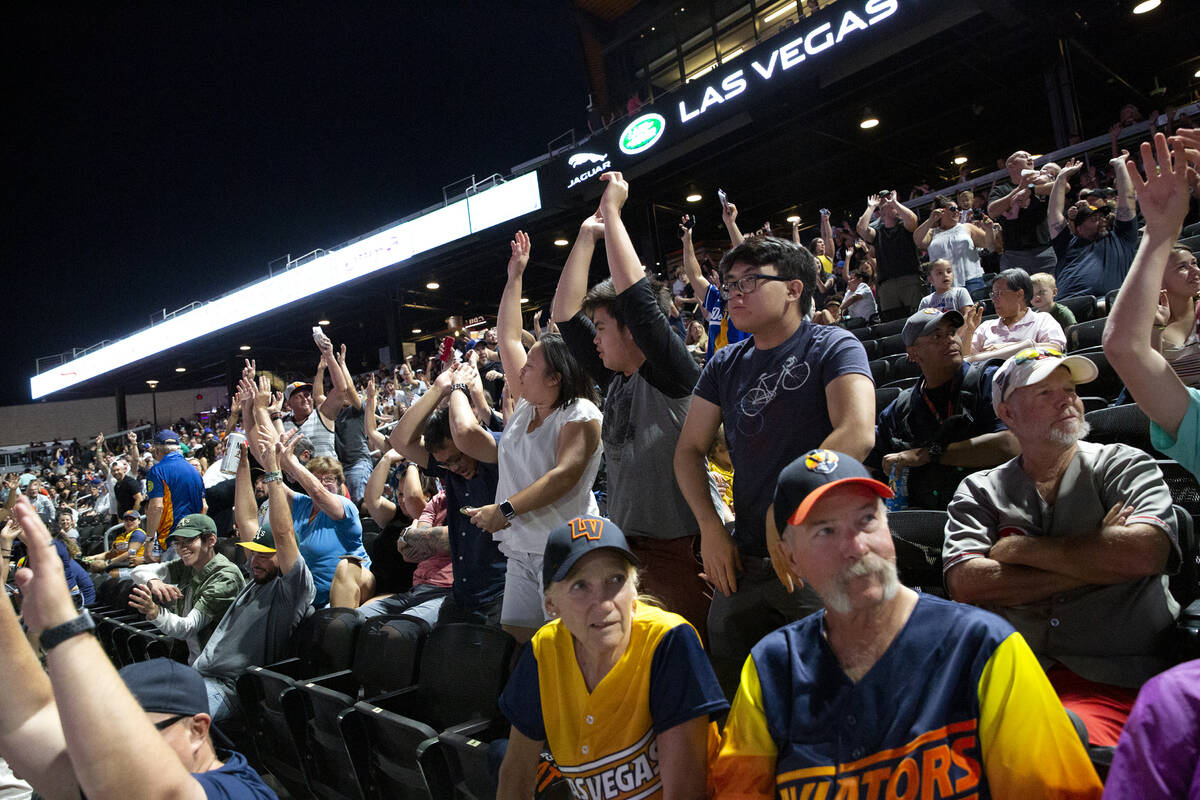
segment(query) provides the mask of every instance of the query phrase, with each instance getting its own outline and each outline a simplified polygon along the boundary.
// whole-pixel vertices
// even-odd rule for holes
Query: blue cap
[[[642,566],[631,550],[623,533],[615,523],[608,519],[596,516],[582,516],[570,520],[552,530],[548,537],[543,560],[543,584],[546,589],[553,583],[564,579],[578,560],[589,553],[603,549],[611,549],[619,552],[635,566]]]
[[[202,676],[193,668],[167,658],[157,658],[126,665],[118,672],[144,711],[176,715],[192,716],[209,713],[206,685]]]
[[[179,444],[179,436],[173,430],[165,429],[159,432],[155,437],[155,443],[163,445]]]

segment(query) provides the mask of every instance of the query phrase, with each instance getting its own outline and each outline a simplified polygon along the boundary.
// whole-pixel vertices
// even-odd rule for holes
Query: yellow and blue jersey
[[[662,797],[656,735],[692,719],[724,711],[728,707],[695,630],[681,616],[641,603],[633,619],[629,645],[612,670],[589,693],[575,657],[572,635],[559,619],[541,627],[523,653],[501,697],[500,708],[519,732],[536,741],[546,741],[560,771],[572,786],[574,797],[598,800],[628,800]]]
[[[1102,787],[1076,732],[1027,643],[1004,619],[981,610],[923,594],[904,627],[881,657],[856,684],[845,674],[823,634],[823,612],[775,631],[756,644],[746,662],[711,778],[717,797],[792,800],[862,800],[899,797],[921,800],[953,798],[1100,798]]]
[[[165,549],[167,537],[184,517],[190,514],[203,512],[205,493],[202,476],[179,452],[169,452],[148,471],[146,479],[147,499],[162,498],[163,508],[157,530],[151,533],[155,534],[160,548]]]

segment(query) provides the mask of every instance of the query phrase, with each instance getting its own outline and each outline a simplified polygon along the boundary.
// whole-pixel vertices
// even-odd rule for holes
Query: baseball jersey
[[[907,622],[881,657],[857,684],[846,675],[824,636],[824,611],[782,628],[763,638],[748,657],[709,782],[719,797],[809,799],[906,797],[921,800],[945,798],[1099,798],[1103,788],[1065,711],[1023,638],[1001,618],[979,609],[921,594]]]
[[[148,471],[146,481],[147,499],[162,498],[163,508],[156,532],[159,546],[165,549],[168,536],[180,520],[191,513],[202,513],[205,495],[203,480],[200,474],[179,452],[170,451]]]
[[[724,711],[728,707],[695,630],[680,616],[642,603],[635,612],[628,648],[619,661],[589,694],[576,659],[572,636],[559,618],[541,627],[526,647],[500,699],[500,708],[516,729],[534,741],[546,741],[560,771],[572,785],[574,797],[595,800],[629,800],[662,797],[656,735],[692,719]]]

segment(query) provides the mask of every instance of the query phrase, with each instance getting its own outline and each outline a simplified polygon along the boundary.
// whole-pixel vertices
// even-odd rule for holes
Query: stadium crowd
[[[816,239],[741,233],[736,204],[723,204],[729,247],[694,243],[692,217],[680,220],[681,265],[669,276],[645,269],[621,216],[631,185],[610,171],[597,210],[581,222],[543,326],[540,313],[526,330],[520,303],[530,237],[515,233],[494,328],[449,338],[435,357],[352,376],[344,347],[314,331],[320,363],[312,377],[288,381],[247,360],[230,408],[202,419],[43,448],[28,472],[4,476],[0,565],[11,601],[0,604],[0,672],[13,680],[0,709],[0,756],[43,797],[271,797],[276,790],[322,794],[338,767],[304,755],[289,776],[264,746],[265,716],[246,687],[299,649],[317,626],[401,631],[413,649],[461,623],[503,630],[515,645],[491,708],[490,791],[501,797],[884,797],[1183,797],[1200,793],[1196,628],[1181,630],[1181,609],[1198,598],[1194,520],[1200,466],[1196,255],[1179,240],[1200,233],[1200,129],[1181,127],[1105,159],[1041,164],[1019,149],[990,193],[937,195],[923,220],[892,189],[869,196],[857,221],[822,218]],[[344,732],[351,782],[386,781],[364,742]],[[85,633],[109,624],[165,647],[135,655]],[[343,707],[377,702],[356,656],[351,683]],[[298,753],[317,753],[329,730],[288,727]],[[601,243],[609,277],[589,287],[589,271]],[[446,744],[443,768],[462,769]]]

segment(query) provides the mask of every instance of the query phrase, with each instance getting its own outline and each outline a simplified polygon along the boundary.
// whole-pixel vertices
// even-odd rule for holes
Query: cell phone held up
[[[728,213],[729,211],[729,205],[727,195],[723,189],[718,189],[717,194],[723,210],[723,212]]]
[[[454,343],[454,338],[451,336],[446,336],[443,340],[439,356],[439,360],[445,364],[451,363],[453,359]]]

